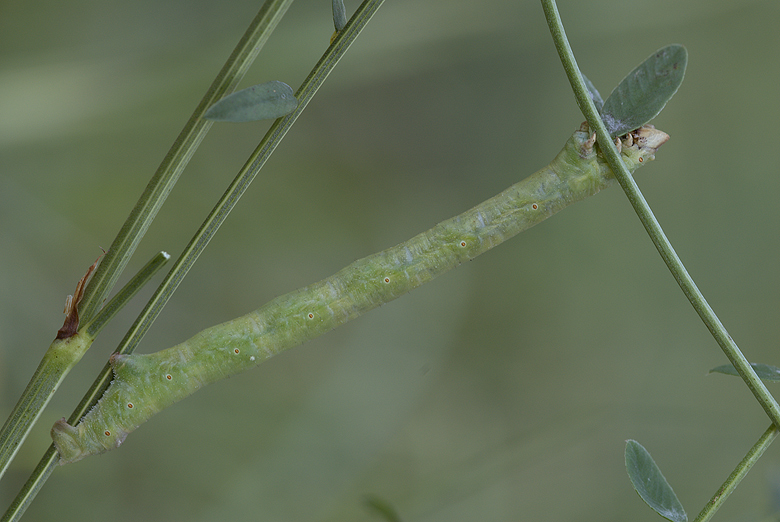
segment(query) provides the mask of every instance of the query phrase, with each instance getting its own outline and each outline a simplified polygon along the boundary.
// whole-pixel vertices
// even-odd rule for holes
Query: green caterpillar
[[[160,410],[190,395],[203,386],[253,367],[286,349],[322,334],[380,305],[400,296],[540,222],[567,206],[602,190],[614,182],[611,170],[594,147],[595,137],[584,123],[549,165],[483,203],[396,246],[357,261],[328,278],[275,299],[252,313],[205,330],[184,343],[150,355],[114,355],[109,359],[116,377],[97,405],[74,427],[62,419],[55,424],[51,434],[63,465],[119,446],[128,434]],[[668,140],[668,135],[647,125],[621,137],[619,144],[626,167],[632,172],[644,162],[653,159],[657,148]]]

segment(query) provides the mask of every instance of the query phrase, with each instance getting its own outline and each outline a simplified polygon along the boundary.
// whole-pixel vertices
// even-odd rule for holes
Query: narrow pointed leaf
[[[601,113],[603,108],[604,102],[599,92],[590,80],[582,73],[583,80],[590,94],[596,108],[599,113]]]
[[[292,112],[297,106],[297,101],[290,86],[280,81],[273,81],[256,85],[236,92],[223,98],[210,107],[205,113],[204,118],[215,121],[238,122],[245,122],[279,118]]]
[[[751,363],[751,366],[761,380],[771,382],[780,382],[780,368],[769,365],[757,363]],[[733,365],[729,364],[716,367],[711,369],[709,373],[722,373],[722,374],[738,376],[739,375]]]
[[[682,45],[672,44],[655,52],[623,79],[604,103],[602,111],[604,122],[613,137],[625,134],[642,126],[657,116],[678,89],[683,80],[687,62],[687,51]]]
[[[346,10],[344,4],[343,0],[332,0],[332,6],[334,26],[337,32],[341,31],[345,26],[347,22]]]
[[[671,487],[646,449],[634,440],[627,440],[625,452],[625,458],[626,468],[630,479],[637,493],[650,507],[663,517],[673,522],[687,522],[687,516],[682,506]]]

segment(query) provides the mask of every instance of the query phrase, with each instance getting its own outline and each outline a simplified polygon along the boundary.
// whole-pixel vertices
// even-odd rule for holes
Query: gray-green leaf
[[[205,113],[204,118],[209,120],[231,122],[246,122],[277,118],[289,114],[297,107],[297,101],[290,86],[280,81],[272,81],[260,84],[238,91],[223,98],[210,107]]]
[[[332,0],[332,6],[334,26],[337,32],[342,30],[345,26],[347,22],[346,11],[343,0]]]
[[[599,92],[591,81],[582,73],[583,80],[590,94],[596,108],[599,113],[601,113],[604,102]]]
[[[610,95],[603,105],[602,117],[607,128],[613,137],[623,135],[640,127],[656,117],[678,89],[683,80],[687,62],[687,51],[682,45],[672,44],[655,52],[623,79]]]
[[[751,366],[761,380],[772,382],[780,382],[780,368],[769,365],[757,363],[751,363]],[[709,373],[720,373],[728,375],[738,376],[739,374],[733,365],[729,364],[716,367],[711,369]]]
[[[633,440],[627,440],[625,455],[626,468],[630,479],[637,493],[650,507],[663,517],[673,522],[687,522],[687,516],[682,506],[671,487],[650,455],[642,445]]]

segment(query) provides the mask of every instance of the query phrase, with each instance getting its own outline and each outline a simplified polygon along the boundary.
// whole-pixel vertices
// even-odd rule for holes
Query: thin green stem
[[[77,334],[66,339],[56,339],[44,355],[39,366],[9,416],[0,433],[0,477],[2,477],[35,423],[70,370],[81,358],[106,322],[117,313],[164,264],[169,258],[168,254],[159,253],[135,276],[122,289],[101,311],[92,323],[84,327]]]
[[[317,63],[296,94],[298,108],[291,114],[275,122],[183,252],[121,343],[118,353],[131,353],[159,314],[179,284],[282,139],[311,100],[330,73],[385,0],[365,0]],[[33,473],[3,517],[2,522],[18,520],[31,502],[57,464],[57,452],[50,446]],[[111,367],[107,364],[69,419],[68,424],[75,424],[96,402],[108,386],[112,378]]]
[[[187,164],[213,123],[202,118],[206,110],[217,101],[234,90],[249,68],[293,0],[267,0],[254,19],[168,152],[117,235],[89,283],[79,307],[81,321],[90,322],[111,291],[133,253]]]
[[[774,424],[780,427],[780,407],[757,375],[724,327],[688,273],[656,219],[633,178],[626,169],[603,122],[594,105],[585,85],[567,38],[554,0],[542,0],[542,4],[555,45],[575,95],[578,105],[585,116],[591,129],[595,130],[599,146],[634,209],[662,258],[695,310]]]
[[[3,475],[29,433],[63,380],[72,368],[81,358],[91,344],[93,339],[81,333],[65,339],[55,339],[48,348],[32,377],[9,416],[1,431],[0,442],[0,476]]]
[[[165,252],[161,252],[156,255],[101,309],[91,322],[86,325],[85,329],[88,336],[95,338],[106,324],[126,305],[167,262],[171,256]]]
[[[713,496],[697,517],[694,522],[705,522],[711,519],[728,497],[732,493],[769,446],[778,435],[778,429],[773,423],[767,429],[746,455],[732,472],[728,478]]]
[[[58,456],[56,450],[52,443],[39,463],[11,505],[0,520],[0,522],[15,522],[19,521],[31,502],[36,496],[56,467]]]
[[[332,70],[380,6],[385,0],[365,0],[344,28],[326,51],[297,91],[298,107],[289,115],[276,120],[194,236],[186,247],[120,344],[119,353],[131,353],[146,333],[187,273],[281,141],[311,100]]]
[[[98,316],[98,310],[112,289],[131,256],[188,162],[213,123],[201,118],[202,114],[216,101],[234,90],[292,2],[292,0],[267,0],[253,20],[176,140],[139,199],[87,286],[79,308],[82,324],[89,324],[89,331],[93,332],[100,329],[107,315]],[[52,445],[22,490],[7,511],[2,520],[17,520],[24,512],[56,464],[55,453]],[[66,373],[61,371],[61,365],[53,369],[61,373],[58,378],[48,375],[53,368],[43,360],[37,372],[46,372],[46,381],[53,392]],[[77,422],[89,409],[77,408],[71,418],[72,422]],[[8,461],[12,458],[24,438],[13,444]],[[110,382],[110,372],[107,364],[103,374],[107,379],[103,384]],[[40,387],[34,375],[30,385],[36,389]],[[37,417],[24,429],[26,435]],[[93,398],[100,397],[93,384]],[[39,415],[46,403],[40,405]]]

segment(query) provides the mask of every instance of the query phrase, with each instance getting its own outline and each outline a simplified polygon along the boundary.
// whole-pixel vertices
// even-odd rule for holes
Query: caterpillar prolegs
[[[538,223],[567,206],[598,192],[613,183],[613,173],[595,149],[595,138],[584,123],[550,164],[496,196],[455,217],[443,222],[399,245],[354,262],[331,277],[277,298],[252,313],[205,330],[179,345],[148,355],[113,355],[110,361],[116,377],[97,405],[74,427],[62,419],[52,427],[52,436],[62,465],[120,446],[128,434],[156,413],[210,383],[253,367],[279,352],[322,334],[380,305],[398,297]],[[632,172],[644,162],[653,159],[657,148],[668,139],[668,135],[647,125],[622,137],[619,144],[625,164]]]

